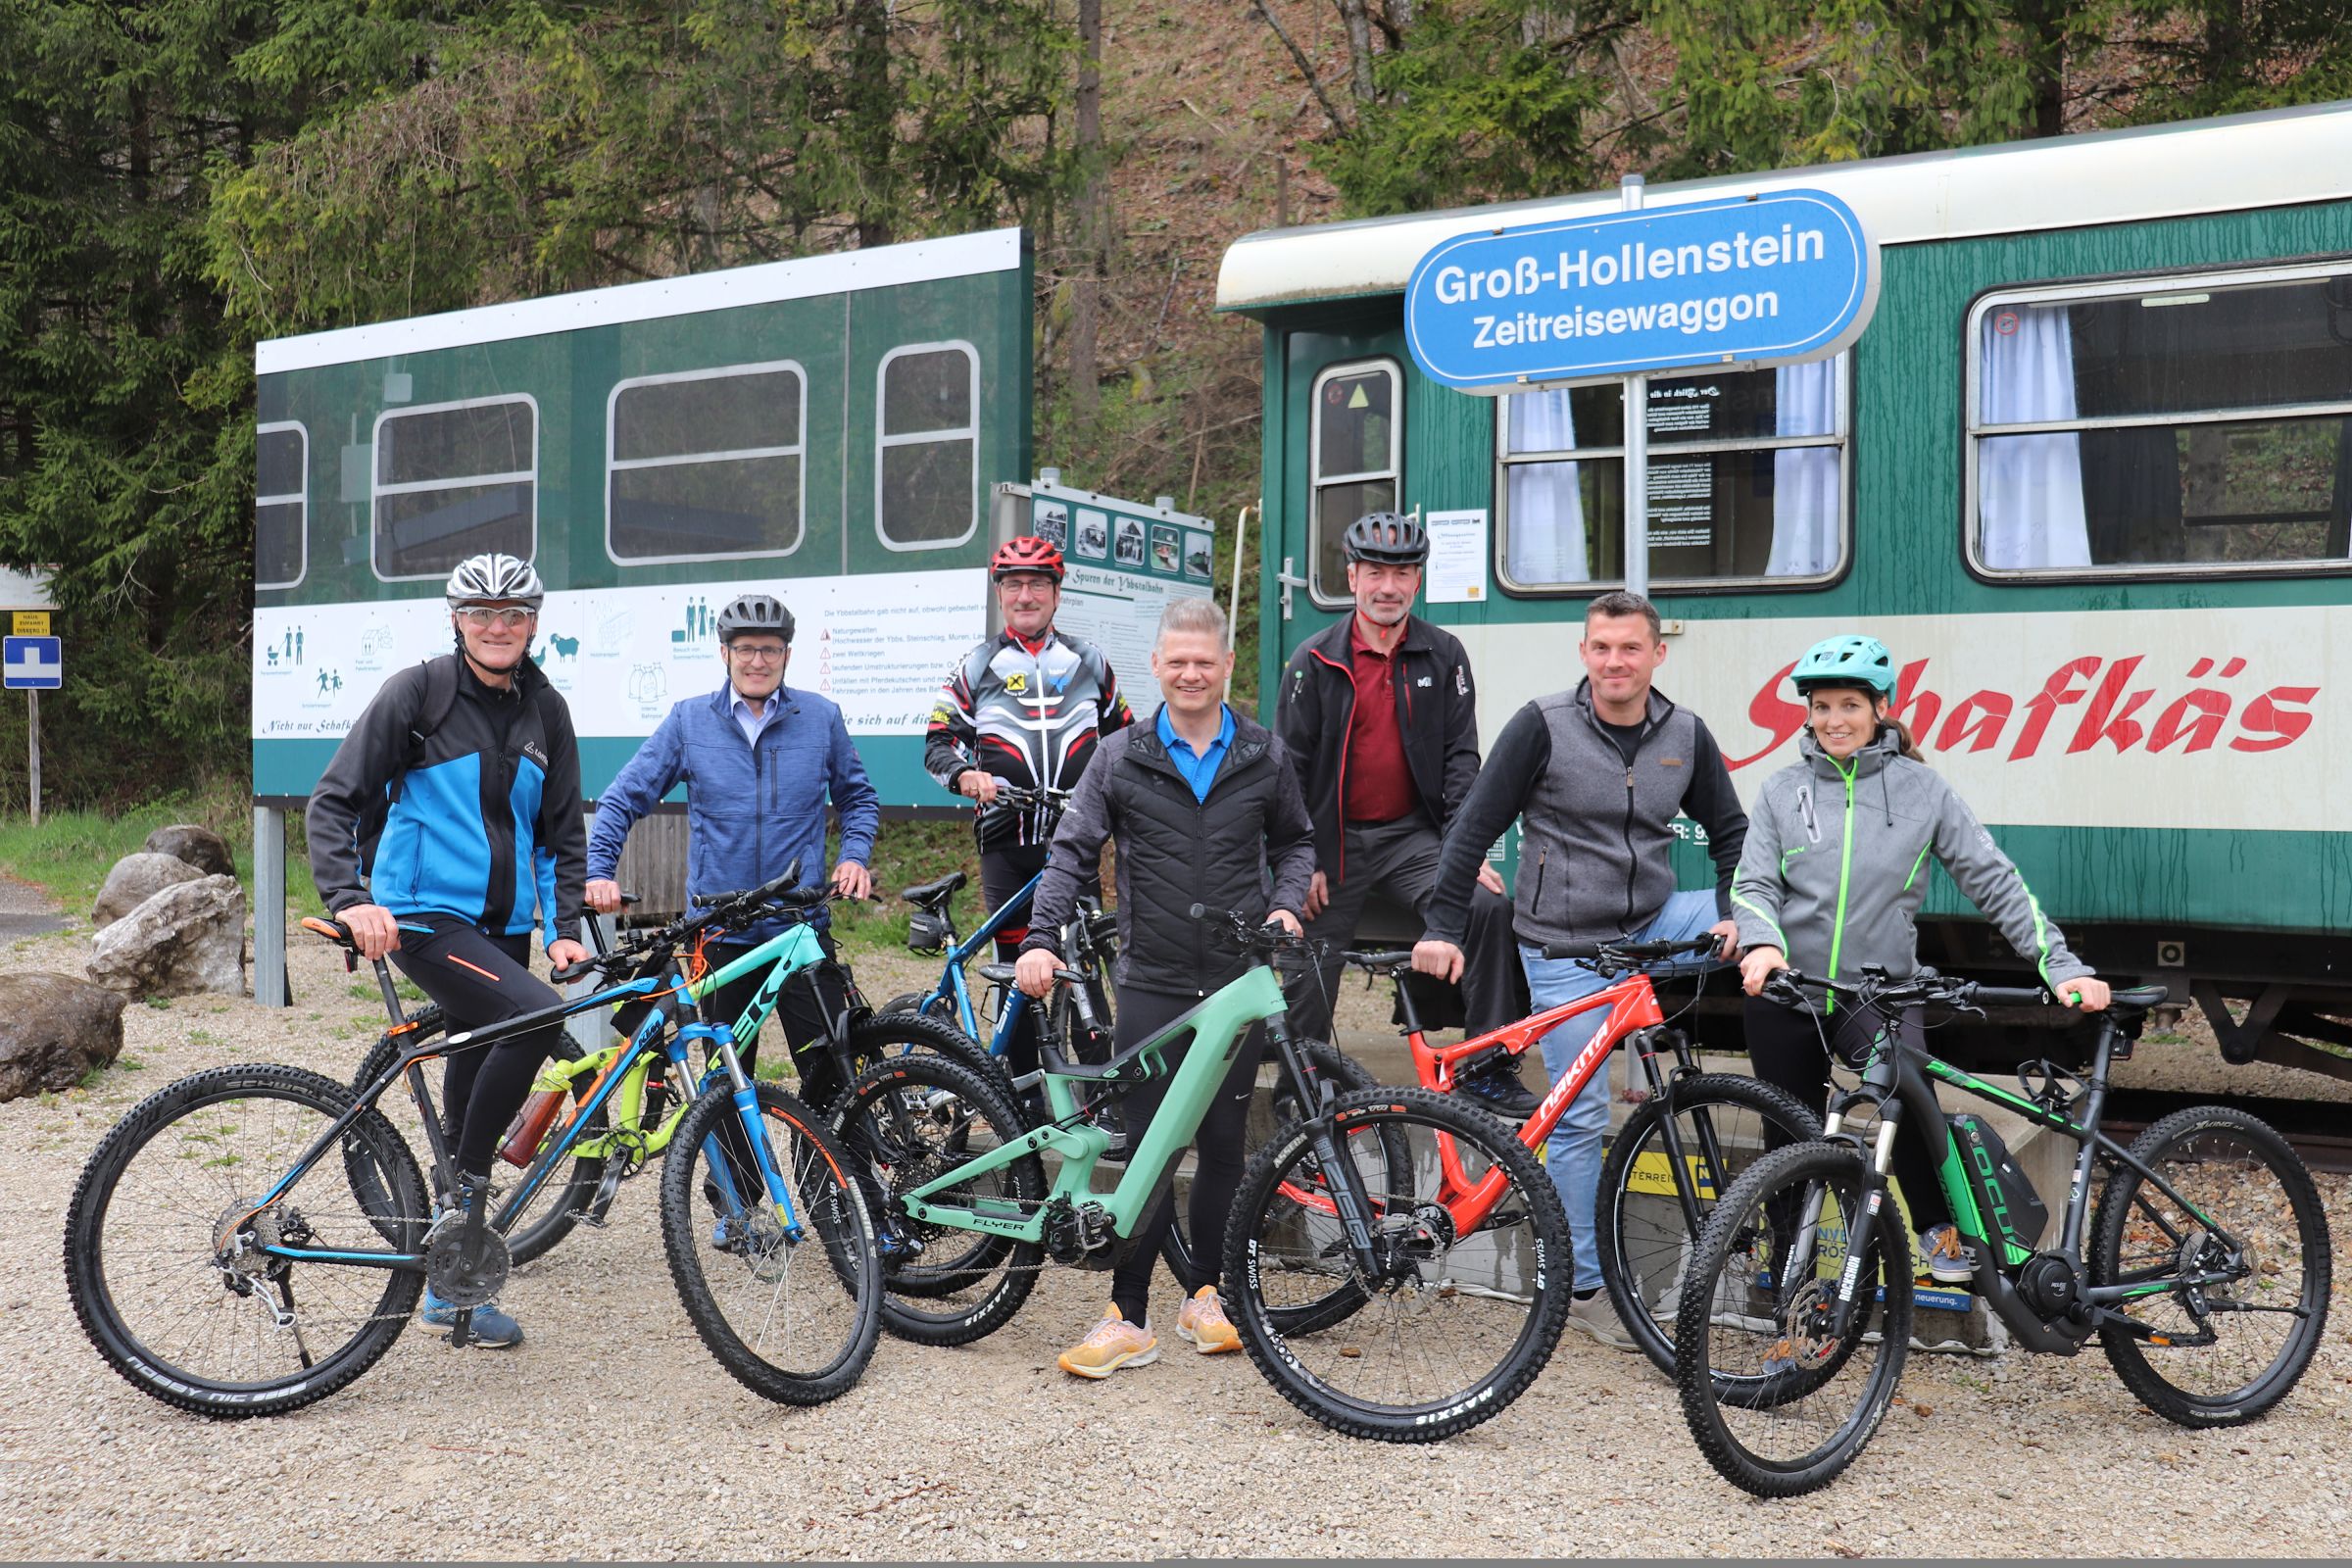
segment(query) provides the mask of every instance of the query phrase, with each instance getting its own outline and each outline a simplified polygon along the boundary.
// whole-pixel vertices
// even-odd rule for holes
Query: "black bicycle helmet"
[[[1362,516],[1348,526],[1342,540],[1347,561],[1418,565],[1424,564],[1428,553],[1428,537],[1418,518],[1391,512],[1375,512]]]
[[[716,625],[719,640],[723,646],[745,632],[766,632],[776,634],[788,645],[793,641],[795,618],[779,600],[770,595],[754,593],[741,596],[726,606],[717,616]]]

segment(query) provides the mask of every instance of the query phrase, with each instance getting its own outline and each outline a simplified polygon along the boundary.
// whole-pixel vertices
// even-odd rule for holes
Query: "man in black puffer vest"
[[[1211,941],[1208,928],[1189,914],[1195,903],[1280,923],[1296,934],[1314,865],[1313,831],[1281,742],[1265,728],[1233,712],[1220,698],[1234,664],[1223,615],[1211,599],[1177,600],[1163,615],[1152,662],[1165,700],[1155,719],[1104,736],[1055,833],[1017,970],[1021,989],[1040,999],[1051,992],[1061,932],[1082,886],[1092,882],[1104,840],[1115,836],[1119,950],[1115,1029],[1120,1050],[1150,1039],[1244,970],[1247,956]],[[1213,1270],[1242,1173],[1245,1124],[1263,1043],[1261,1030],[1251,1030],[1199,1132],[1191,1207],[1193,1255]],[[1157,1341],[1147,1324],[1149,1283],[1171,1214],[1165,1195],[1138,1230],[1113,1275],[1112,1302],[1093,1332],[1059,1358],[1063,1370],[1092,1379],[1156,1358]],[[1204,1354],[1239,1348],[1239,1337],[1222,1310],[1212,1276],[1178,1282],[1188,1294],[1175,1330]],[[1168,1080],[1141,1082],[1123,1101],[1130,1147],[1143,1139]],[[1169,1054],[1171,1075],[1182,1061],[1182,1049]]]

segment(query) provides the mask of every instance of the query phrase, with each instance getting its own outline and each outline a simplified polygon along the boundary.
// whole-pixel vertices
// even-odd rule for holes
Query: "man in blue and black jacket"
[[[751,888],[780,875],[797,858],[811,882],[824,862],[828,802],[841,818],[841,845],[830,882],[838,894],[856,899],[870,896],[869,859],[880,808],[838,706],[823,696],[783,685],[795,620],[778,599],[757,593],[740,596],[720,612],[716,624],[728,679],[715,693],[680,700],[602,797],[589,837],[587,903],[605,913],[621,907],[614,872],[631,826],[681,782],[688,786],[688,899]],[[828,1017],[846,1006],[846,983],[831,965],[788,983],[776,1004],[810,1103],[822,1105],[837,1088],[830,1058],[801,1049],[824,1037]],[[704,1005],[707,1018],[733,1024],[766,978],[757,972],[719,989]],[[780,920],[710,944],[706,954],[715,969],[781,930]],[[812,918],[828,959],[834,952],[821,910]],[[757,1040],[736,1042],[746,1071],[755,1064]]]
[[[458,650],[393,675],[344,738],[311,797],[306,818],[313,875],[327,908],[346,924],[364,957],[389,957],[446,1011],[453,1036],[559,1004],[559,994],[528,971],[530,937],[541,932],[551,965],[560,967],[588,956],[577,940],[584,858],[579,761],[568,708],[528,658],[544,588],[528,562],[487,553],[459,564],[445,588]],[[456,1050],[446,1059],[443,1111],[462,1190],[444,1197],[478,1210],[496,1146],[557,1040],[560,1023],[480,1050]],[[472,1310],[469,1336],[484,1347],[513,1346],[523,1336],[512,1317],[489,1304]],[[422,1322],[452,1328],[462,1313],[427,1290]]]

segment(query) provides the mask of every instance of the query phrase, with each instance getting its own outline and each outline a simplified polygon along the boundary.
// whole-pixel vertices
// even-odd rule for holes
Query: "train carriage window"
[[[609,400],[607,552],[618,564],[791,555],[803,539],[806,377],[802,367],[787,360],[623,380]]]
[[[1650,571],[1660,591],[1816,583],[1836,575],[1844,556],[1847,436],[1846,360],[1837,359],[1763,370],[1711,371],[1650,379],[1647,408]],[[1622,388],[1605,384],[1504,396],[1498,426],[1498,575],[1514,591],[1586,593],[1623,579],[1624,477]]]
[[[2017,577],[2342,569],[2352,564],[2352,267],[2337,264],[1999,292],[1980,300],[1968,320],[1970,559],[1986,575]]]
[[[298,586],[307,571],[307,430],[300,422],[287,421],[260,425],[257,430],[257,471],[255,587],[278,590]]]
[[[978,355],[968,342],[903,345],[884,355],[878,372],[875,525],[885,548],[905,551],[949,548],[968,540],[978,527]]]
[[[1345,529],[1364,514],[1397,509],[1401,468],[1401,373],[1394,361],[1378,360],[1331,366],[1317,375],[1311,390],[1310,480],[1310,594],[1320,602],[1337,605],[1350,602],[1342,549]]]
[[[372,563],[376,575],[387,580],[436,578],[472,554],[495,550],[529,559],[535,546],[537,408],[528,395],[509,396],[387,411],[378,416],[374,430]]]

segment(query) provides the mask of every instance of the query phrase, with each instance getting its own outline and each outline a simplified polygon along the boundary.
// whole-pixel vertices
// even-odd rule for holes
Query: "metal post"
[[[283,808],[258,805],[254,808],[254,883],[252,903],[254,922],[254,998],[261,1005],[278,1007],[290,1005],[285,940],[285,837]]]
[[[39,826],[41,813],[41,784],[38,699],[37,691],[28,689],[26,693],[28,709],[28,773],[29,818],[32,826]]]
[[[1232,583],[1229,597],[1228,617],[1229,635],[1238,637],[1238,604],[1241,587],[1247,526],[1252,507],[1245,505],[1237,515],[1235,550]],[[1224,695],[1228,701],[1231,695],[1232,675],[1229,674]],[[1261,711],[1269,710],[1261,701]],[[1261,624],[1260,635],[1264,637],[1264,629]]]
[[[1649,590],[1647,517],[1647,488],[1646,375],[1628,376],[1624,384],[1623,430],[1624,466],[1624,577],[1627,591],[1646,598]],[[1628,212],[1642,209],[1645,181],[1642,173],[1626,173],[1621,180],[1621,207]]]

